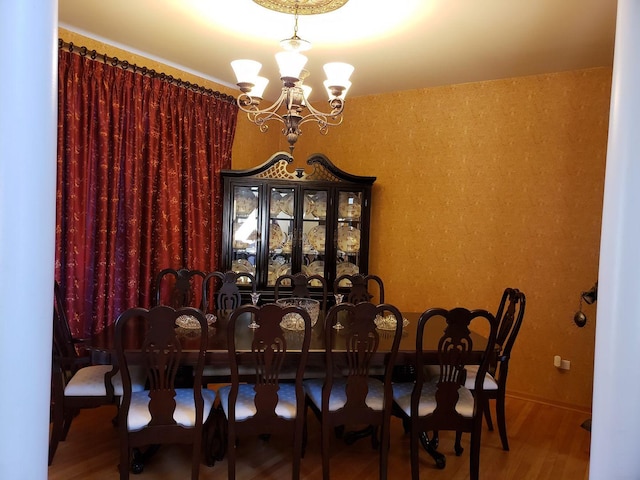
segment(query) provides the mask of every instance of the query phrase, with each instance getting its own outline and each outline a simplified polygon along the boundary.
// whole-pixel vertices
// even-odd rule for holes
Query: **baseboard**
[[[510,397],[542,404],[565,409],[579,412],[590,416],[592,412],[590,407],[582,406],[561,402],[556,401],[552,401],[546,398],[541,397],[530,394],[518,392],[513,392],[509,391],[511,392],[506,393],[506,397]]]

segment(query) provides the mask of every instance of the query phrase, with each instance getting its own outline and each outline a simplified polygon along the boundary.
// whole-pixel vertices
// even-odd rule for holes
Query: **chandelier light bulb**
[[[307,57],[299,53],[290,51],[285,51],[275,54],[277,64],[278,64],[281,77],[285,83],[288,82],[295,83],[300,77],[300,75],[307,61]],[[290,87],[294,85],[286,85]]]
[[[264,77],[258,76],[255,77],[254,86],[251,90],[251,96],[256,98],[263,99],[263,94],[270,80]]]
[[[255,83],[255,79],[258,75],[262,65],[261,63],[253,60],[245,59],[241,59],[230,62],[236,76],[238,83]]]
[[[353,66],[349,64],[341,62],[332,62],[324,65],[324,69],[327,79],[331,86],[337,86],[346,87],[350,77],[354,70]]]

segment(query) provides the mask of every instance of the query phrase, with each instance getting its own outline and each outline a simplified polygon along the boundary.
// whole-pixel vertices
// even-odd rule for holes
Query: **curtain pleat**
[[[222,189],[220,170],[231,167],[231,152],[237,117],[237,106],[228,100],[174,85],[168,81],[139,74],[59,49],[58,189],[57,194],[56,277],[62,286],[72,333],[78,337],[87,336],[110,325],[123,310],[135,306],[149,307],[152,302],[154,276],[164,268],[188,268],[211,271],[219,268],[222,212]]]

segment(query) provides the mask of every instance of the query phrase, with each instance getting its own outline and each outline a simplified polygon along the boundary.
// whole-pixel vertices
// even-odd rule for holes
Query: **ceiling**
[[[324,98],[322,64],[332,61],[345,61],[355,66],[349,97],[397,91],[612,65],[615,30],[616,2],[611,0],[350,0],[344,6],[330,13],[299,16],[298,36],[313,43],[306,68],[312,73],[305,82],[315,89],[311,99]],[[280,50],[278,41],[293,36],[294,16],[266,9],[249,0],[59,0],[59,25],[64,28],[147,57],[228,86],[235,87],[235,77],[229,63],[235,58],[250,58],[263,63],[261,74],[271,79],[265,98],[276,99],[280,89],[274,54]]]

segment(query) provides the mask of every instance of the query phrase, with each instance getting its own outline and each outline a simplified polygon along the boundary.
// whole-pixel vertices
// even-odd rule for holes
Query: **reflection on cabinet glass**
[[[331,291],[335,277],[343,274],[366,273],[368,268],[369,225],[371,187],[376,178],[351,175],[339,169],[321,154],[312,155],[306,162],[313,168],[311,172],[301,169],[290,172],[287,168],[293,159],[287,153],[279,153],[255,169],[223,171],[224,195],[223,268],[252,273],[256,278],[259,290],[268,298],[279,275],[301,272],[324,277]]]

